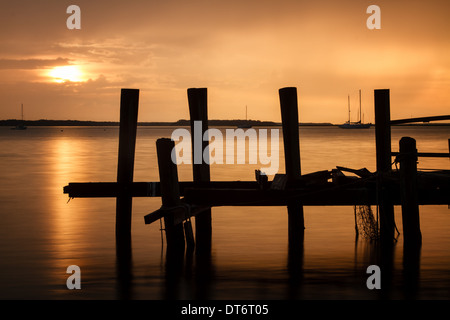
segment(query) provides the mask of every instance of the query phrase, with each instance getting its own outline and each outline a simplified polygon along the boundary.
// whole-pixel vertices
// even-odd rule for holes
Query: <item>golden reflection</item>
[[[93,178],[92,172],[88,170],[93,166],[89,158],[99,146],[94,143],[87,143],[85,139],[73,136],[73,128],[58,129],[59,136],[49,139],[46,143],[46,156],[45,160],[48,179],[45,187],[47,196],[46,209],[49,228],[45,231],[48,240],[49,252],[52,256],[52,267],[54,268],[55,282],[64,284],[68,276],[65,272],[68,266],[75,265],[81,267],[82,277],[82,283],[88,283],[93,278],[97,279],[103,275],[86,272],[86,267],[96,264],[114,264],[114,218],[109,213],[114,214],[114,202],[109,199],[79,199],[69,200],[68,195],[63,193],[63,187],[70,182],[88,181]],[[67,295],[69,290],[61,290],[61,295]]]
[[[76,235],[77,231],[84,227],[80,226],[84,223],[79,217],[79,208],[67,203],[69,199],[66,194],[63,194],[63,188],[70,180],[76,180],[72,177],[82,170],[77,154],[83,148],[80,141],[62,138],[49,141],[52,156],[49,160],[50,168],[48,170],[52,172],[50,181],[51,191],[53,195],[52,199],[49,203],[49,210],[51,213],[51,224],[53,227],[52,233],[53,237],[52,241],[55,253],[59,259],[70,258],[76,250],[75,244],[79,242]]]
[[[54,220],[55,224],[55,232],[65,234],[64,230],[68,230],[70,227],[70,223],[67,210],[70,210],[70,206],[66,205],[67,200],[63,200],[62,188],[69,175],[72,168],[71,158],[73,158],[71,150],[74,147],[66,140],[55,140],[50,142],[53,148],[53,156],[51,160],[51,165],[53,166],[52,185],[58,195],[53,202],[54,214],[56,215]]]

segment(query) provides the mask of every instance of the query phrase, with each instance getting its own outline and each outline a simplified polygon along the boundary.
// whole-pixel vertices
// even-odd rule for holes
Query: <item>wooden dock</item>
[[[374,90],[375,110],[375,125],[377,172],[370,172],[364,168],[357,169],[338,167],[301,175],[297,89],[292,87],[279,89],[282,120],[286,173],[276,174],[271,182],[261,172],[255,171],[255,181],[210,181],[210,166],[204,162],[202,155],[195,154],[196,148],[192,148],[192,158],[200,160],[201,164],[193,164],[193,181],[178,181],[177,167],[171,160],[171,152],[175,143],[169,139],[160,139],[156,142],[160,182],[133,182],[133,175],[139,93],[138,89],[122,89],[121,95],[118,170],[117,182],[91,182],[87,183],[73,182],[64,187],[64,193],[73,198],[110,197],[117,199],[116,212],[116,238],[118,247],[130,250],[132,197],[162,197],[162,207],[156,211],[143,215],[143,222],[149,224],[164,218],[168,250],[191,250],[195,246],[198,253],[208,253],[211,249],[212,220],[211,208],[219,206],[287,206],[289,245],[303,240],[304,229],[303,206],[378,206],[380,213],[380,239],[393,242],[395,224],[393,206],[402,205],[404,242],[421,244],[419,216],[419,205],[450,205],[450,170],[440,170],[423,172],[417,171],[417,157],[450,157],[450,151],[446,153],[421,153],[416,150],[415,140],[409,137],[403,137],[399,143],[399,152],[391,152],[391,125],[412,122],[424,122],[450,119],[450,116],[390,120],[389,89]],[[202,135],[208,128],[206,88],[187,89],[192,130],[195,121],[202,121]],[[196,233],[194,237],[189,219],[195,215]],[[392,164],[397,163],[401,168],[393,171]],[[209,143],[204,141],[201,150]],[[194,145],[194,133],[191,141]]]
[[[284,206],[293,198],[299,201],[306,206],[342,206],[365,205],[377,205],[376,188],[376,173],[371,173],[365,178],[341,175],[333,178],[334,172],[351,172],[351,169],[338,167],[339,169],[314,173],[303,176],[296,181],[297,186],[287,189],[278,189],[275,185],[278,179],[282,180],[284,175],[277,175],[273,181],[268,181],[263,187],[255,181],[214,181],[197,184],[180,180],[179,185],[180,194],[184,203],[195,205],[205,205],[213,207],[224,206]],[[448,204],[448,187],[450,171],[428,171],[426,172],[418,172],[418,183],[420,187],[417,197],[418,205],[443,205]],[[87,183],[70,183],[64,187],[64,192],[71,198],[88,198],[107,197],[116,198],[123,192],[116,182],[89,182]],[[161,197],[161,189],[160,182],[132,182],[129,191],[131,197]],[[393,191],[387,198],[394,205],[401,205],[400,171],[394,171],[389,175],[384,176],[388,181],[386,187]]]

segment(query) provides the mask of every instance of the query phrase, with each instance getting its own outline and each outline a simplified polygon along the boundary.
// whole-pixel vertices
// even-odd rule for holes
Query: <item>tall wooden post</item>
[[[193,182],[210,182],[210,167],[208,163],[204,162],[203,155],[203,151],[209,143],[209,139],[203,139],[205,133],[208,129],[207,100],[207,88],[191,88],[187,90],[190,115],[190,119],[192,146],[193,176]],[[210,209],[196,215],[195,220],[196,249],[197,253],[209,253],[211,249],[212,233],[212,226],[211,209]]]
[[[118,244],[124,244],[131,240],[132,203],[132,197],[130,193],[131,187],[133,180],[136,136],[139,98],[139,89],[121,89],[120,114],[119,144],[118,157],[117,181],[122,193],[116,198],[116,239]]]
[[[283,132],[284,149],[285,157],[285,167],[288,187],[295,180],[301,177],[301,172],[299,137],[299,125],[297,93],[297,89],[294,87],[287,87],[279,90],[281,112]],[[303,207],[299,202],[295,200],[288,204],[288,225],[289,243],[294,244],[301,239],[304,233],[304,224]]]
[[[417,200],[418,193],[417,178],[417,155],[416,142],[413,138],[407,137],[403,137],[400,141],[399,151],[400,151],[398,158],[400,163],[401,189],[402,220],[403,226],[403,271],[405,287],[405,291],[407,299],[412,299],[416,298],[416,294],[418,287],[420,268],[420,261],[422,238],[420,227],[419,207]]]
[[[121,298],[129,298],[131,295],[131,287],[130,287],[132,276],[131,270],[132,266],[132,248],[131,233],[132,211],[132,197],[130,193],[131,185],[133,181],[136,135],[139,98],[139,89],[121,89],[120,112],[120,120],[118,158],[117,181],[120,189],[120,193],[116,199],[116,225],[115,229],[116,237],[116,262],[118,281],[120,289]]]
[[[166,138],[161,138],[156,142],[160,182],[162,205],[167,208],[175,207],[181,204],[177,169],[177,165],[171,160],[171,153],[175,146],[175,142],[170,139]],[[183,224],[174,225],[174,216],[169,213],[164,218],[168,250],[168,254],[171,251],[184,251],[185,246]]]
[[[402,215],[404,243],[405,245],[414,244],[421,244],[421,240],[422,238],[420,228],[419,208],[417,200],[418,193],[417,188],[417,152],[415,139],[408,137],[403,137],[400,141],[400,153],[399,158],[400,164],[401,186]]]
[[[177,167],[177,165],[172,161],[171,154],[175,145],[174,141],[168,138],[159,138],[156,142],[158,164],[160,180],[160,188],[162,204],[168,211],[164,217],[165,230],[167,246],[166,253],[165,276],[166,281],[165,285],[166,299],[176,299],[179,295],[179,287],[181,274],[183,269],[185,246],[184,232],[182,223],[174,225],[174,216],[170,210],[170,208],[176,207],[181,205]]]
[[[376,149],[376,166],[378,175],[377,178],[377,189],[379,202],[380,220],[380,235],[383,240],[392,241],[394,238],[395,223],[394,218],[394,208],[388,199],[389,193],[383,184],[383,176],[390,173],[392,169],[391,164],[391,139],[390,116],[390,94],[389,89],[380,89],[374,91],[375,112],[375,127]]]

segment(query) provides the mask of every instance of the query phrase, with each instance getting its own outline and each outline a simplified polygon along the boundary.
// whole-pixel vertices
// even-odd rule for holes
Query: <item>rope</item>
[[[168,210],[180,208],[185,209],[185,219],[190,222],[191,222],[191,205],[190,205],[186,203],[182,203],[179,205],[170,207],[162,205],[160,209],[164,210]],[[161,241],[162,245],[161,249],[162,250],[163,250],[164,244],[163,231],[167,231],[166,230],[162,225],[162,218],[160,218],[160,223]],[[161,251],[161,257],[163,257],[162,251]]]
[[[186,203],[180,203],[179,205],[175,206],[166,206],[162,205],[160,208],[161,210],[165,210],[167,211],[180,208],[185,210],[185,219],[188,221],[190,221],[191,213],[191,205],[190,205]],[[167,230],[162,228],[162,224],[161,226],[161,230]],[[161,224],[161,220],[160,218],[160,222]]]
[[[159,221],[160,219],[160,225],[161,241],[161,264],[163,260],[163,251],[164,245],[163,230],[164,230],[162,226],[162,220],[160,217]]]
[[[166,230],[162,227],[162,218],[158,219],[160,220],[160,224],[161,238],[162,243],[163,241],[163,232],[161,232]]]

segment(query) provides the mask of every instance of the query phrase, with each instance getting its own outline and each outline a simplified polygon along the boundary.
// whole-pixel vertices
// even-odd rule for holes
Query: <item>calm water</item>
[[[411,292],[404,278],[402,234],[394,248],[390,290],[368,290],[366,268],[376,262],[374,244],[364,239],[355,240],[353,207],[304,207],[306,231],[303,252],[294,268],[290,268],[287,241],[287,213],[285,207],[226,207],[213,209],[213,246],[211,260],[201,261],[188,257],[173,277],[174,281],[168,279],[159,223],[145,226],[143,216],[161,207],[160,198],[135,198],[133,204],[133,248],[131,282],[125,284],[117,279],[114,230],[115,218],[115,199],[68,199],[62,188],[70,182],[115,181],[117,168],[118,128],[112,127],[30,127],[26,132],[0,128],[0,299],[116,299],[126,297],[134,299],[162,299],[166,298],[189,299],[203,298],[214,299],[376,299],[381,297],[399,299],[410,297],[428,299],[450,299],[450,212],[447,206],[429,206],[420,208],[423,243],[420,259],[420,271],[415,279],[417,290]],[[331,127],[301,127],[302,172],[306,173],[343,166],[357,169],[365,167],[374,172],[375,166],[374,130],[349,131]],[[135,181],[158,181],[155,141],[160,137],[170,137],[173,128],[138,128],[136,152]],[[411,136],[417,139],[418,150],[425,152],[446,152],[450,127],[423,128],[397,127],[392,130],[393,150],[397,150],[401,136]],[[212,180],[254,180],[254,172],[260,165],[212,165]],[[66,268],[73,264],[81,267],[82,290],[67,290],[66,285]],[[450,160],[443,159],[420,159],[419,168],[450,169]],[[179,165],[179,180],[191,180],[191,166]],[[401,213],[396,206],[396,223],[401,233]],[[284,172],[283,151],[280,143],[280,172]]]

